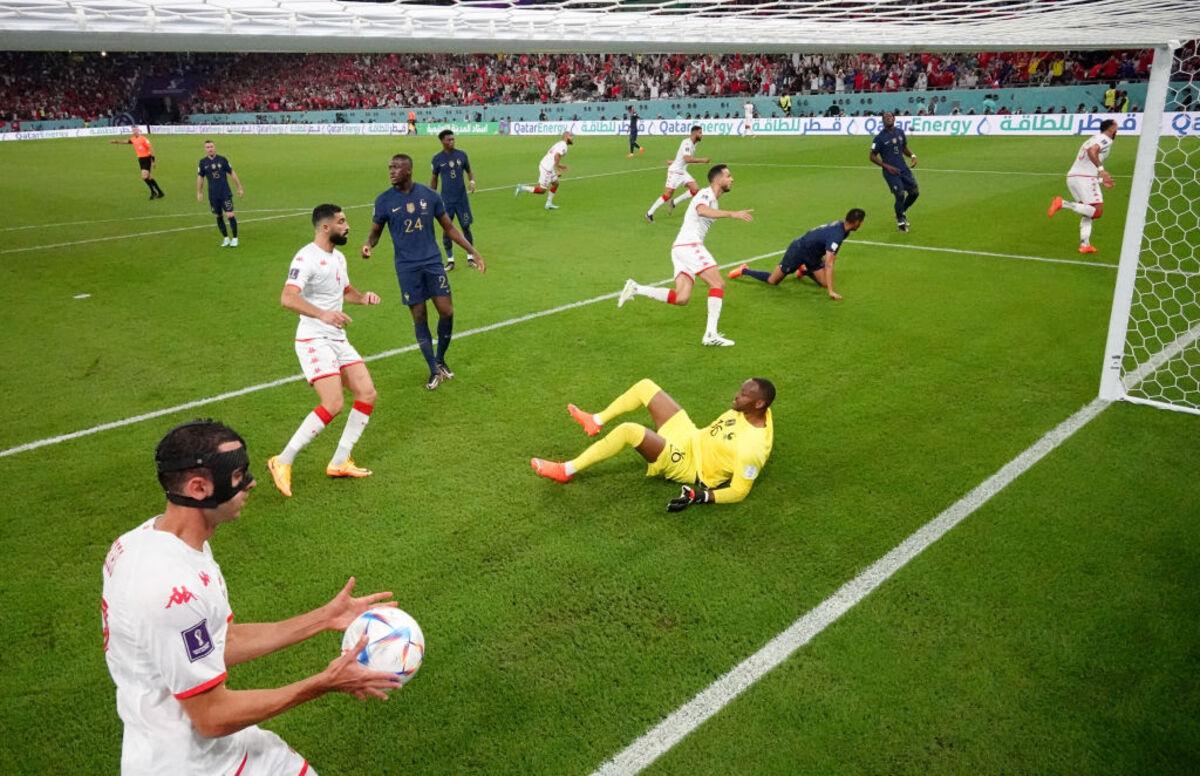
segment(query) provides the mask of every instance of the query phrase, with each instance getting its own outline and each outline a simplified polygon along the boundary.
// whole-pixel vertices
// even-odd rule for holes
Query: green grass
[[[300,455],[291,501],[271,489],[262,461],[282,446],[315,399],[301,382],[0,459],[3,552],[0,705],[0,772],[115,772],[122,733],[100,644],[99,569],[111,540],[162,508],[150,456],[165,428],[201,413],[224,419],[245,434],[262,487],[212,542],[240,622],[275,619],[321,604],[353,573],[364,590],[391,589],[428,635],[427,663],[412,684],[384,705],[328,696],[267,723],[324,773],[580,773],[592,769],[753,651],[1096,395],[1115,270],[980,256],[974,250],[1075,260],[1076,219],[1043,215],[1078,139],[914,139],[922,191],[908,236],[893,231],[889,196],[861,138],[705,139],[700,152],[731,165],[737,182],[722,206],[755,209],[755,223],[718,222],[707,244],[722,263],[782,249],[803,230],[863,206],[869,220],[841,251],[838,305],[808,284],[731,282],[721,326],[737,347],[702,349],[703,304],[677,310],[639,298],[619,312],[611,299],[455,341],[449,359],[459,377],[433,394],[423,391],[424,363],[413,352],[370,363],[381,401],[355,455],[377,475],[361,482],[328,481],[321,475],[342,421]],[[656,765],[662,772],[1184,771],[1200,754],[1197,634],[1197,418],[1121,405],[1114,407]],[[294,317],[277,306],[291,253],[312,236],[304,210],[324,200],[348,207],[352,248],[369,228],[369,203],[387,184],[386,159],[397,150],[413,154],[423,182],[434,139],[218,137],[246,186],[240,248],[226,251],[193,189],[201,138],[156,137],[165,201],[147,202],[129,149],[98,140],[0,144],[1,194],[12,226],[0,251],[0,294],[9,336],[0,341],[7,423],[0,427],[0,449],[295,374]],[[678,140],[649,138],[646,157],[626,161],[621,138],[582,138],[567,159],[573,175],[616,174],[564,182],[553,214],[535,197],[512,198],[510,184],[529,179],[550,138],[462,139],[484,191],[474,197],[477,242],[490,264],[486,277],[460,269],[452,275],[458,332],[617,291],[626,277],[663,281],[679,216],[641,223]],[[568,457],[587,443],[563,410],[568,401],[596,409],[643,375],[656,379],[701,423],[723,411],[741,379],[766,375],[778,384],[775,453],[743,505],[665,513],[676,486],[646,479],[633,454],[602,464],[565,488],[534,478],[529,456]],[[364,355],[412,343],[411,320],[399,303],[386,237],[375,261],[350,260],[353,283],[385,297],[380,308],[352,308],[351,340]],[[337,652],[339,635],[330,633],[230,672],[233,689],[280,685],[321,669]],[[1107,165],[1120,178],[1093,236],[1099,262],[1117,262],[1134,145],[1126,140]],[[895,243],[962,250],[963,254],[888,248]],[[296,207],[296,215],[247,211]]]

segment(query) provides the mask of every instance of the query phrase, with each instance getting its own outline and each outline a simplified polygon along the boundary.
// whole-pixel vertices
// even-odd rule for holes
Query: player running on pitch
[[[895,125],[895,115],[890,112],[883,112],[882,119],[884,129],[875,136],[872,143],[869,158],[871,162],[882,168],[883,177],[894,197],[894,209],[898,231],[908,232],[910,227],[906,213],[919,196],[919,188],[916,180],[905,157],[911,160],[911,167],[917,167],[917,156],[909,149],[905,132]]]
[[[843,297],[834,290],[834,267],[840,247],[849,235],[860,228],[865,218],[865,211],[855,208],[847,212],[845,218],[811,229],[789,245],[780,263],[772,271],[752,270],[744,263],[729,273],[728,278],[733,279],[745,275],[775,286],[794,272],[798,280],[806,274],[827,291],[829,298],[836,301]]]
[[[696,145],[704,138],[701,125],[695,125],[691,128],[689,136],[681,141],[675,158],[668,168],[665,186],[661,197],[657,198],[644,216],[647,222],[653,222],[655,211],[664,204],[668,204],[671,211],[678,205],[696,195],[700,189],[687,169],[687,165],[693,163],[707,164],[711,160],[707,157],[695,157]],[[672,200],[673,192],[681,186],[686,186],[687,191]]]
[[[724,283],[716,261],[704,246],[704,239],[713,221],[720,218],[733,218],[747,222],[753,221],[752,210],[728,211],[716,208],[719,197],[731,190],[734,178],[726,165],[717,164],[708,171],[709,186],[698,193],[690,204],[672,248],[671,258],[675,271],[675,289],[669,289],[641,285],[632,279],[628,279],[618,298],[618,307],[622,307],[637,294],[672,305],[687,305],[698,275],[709,286],[707,324],[702,340],[702,345],[727,347],[736,344],[717,330],[724,298]]]
[[[514,196],[518,196],[523,192],[538,194],[546,193],[547,197],[545,205],[546,210],[559,209],[552,203],[558,188],[559,175],[569,170],[568,166],[561,162],[573,144],[573,133],[565,130],[561,139],[554,144],[539,163],[539,177],[537,185],[519,184],[515,187]]]
[[[135,125],[131,129],[131,137],[123,140],[118,139],[110,140],[110,144],[131,144],[134,148],[135,153],[139,165],[141,178],[150,190],[150,200],[164,197],[165,194],[152,175],[156,160],[150,140],[142,134],[140,128]]]
[[[1097,249],[1090,243],[1093,221],[1103,215],[1103,196],[1101,187],[1112,188],[1114,184],[1112,177],[1102,166],[1109,154],[1118,129],[1117,122],[1112,119],[1105,119],[1100,126],[1100,132],[1085,141],[1067,175],[1067,187],[1076,201],[1064,201],[1061,196],[1054,196],[1048,210],[1048,216],[1053,216],[1064,207],[1080,215],[1080,241],[1078,252],[1084,254],[1096,253]]]
[[[231,178],[237,187],[237,197],[244,197],[244,189],[237,175],[226,158],[216,154],[215,144],[210,140],[204,143],[205,155],[198,163],[198,174],[196,188],[197,201],[202,202],[204,181],[208,180],[208,195],[211,212],[215,215],[217,227],[223,236],[222,247],[238,247],[238,226],[228,179]],[[228,231],[224,218],[228,218]],[[231,229],[233,238],[228,235]]]
[[[577,457],[562,463],[533,458],[530,465],[538,475],[565,484],[578,472],[614,456],[627,447],[633,447],[649,464],[645,476],[658,476],[684,484],[681,495],[668,504],[668,511],[677,512],[693,504],[736,503],[746,498],[769,456],[773,445],[773,421],[770,407],[777,393],[773,384],[764,378],[750,378],[741,385],[729,409],[704,428],[697,428],[680,405],[649,378],[638,382],[598,414],[589,414],[570,403],[567,410],[589,436],[595,436],[608,421],[644,406],[651,414],[655,430],[630,422],[621,423]]]
[[[445,129],[438,134],[443,150],[432,158],[432,176],[430,187],[436,193],[439,189],[439,177],[442,184],[440,192],[449,220],[457,219],[461,230],[467,241],[473,243],[471,227],[474,221],[467,195],[476,191],[476,182],[467,154],[456,148],[453,130]],[[453,243],[448,233],[443,232],[443,245],[447,258],[445,267],[448,273],[454,269]],[[468,265],[474,268],[474,258],[468,254]]]
[[[640,155],[645,152],[645,148],[638,143],[638,139],[640,128],[640,119],[635,106],[630,106],[628,109],[629,114],[628,118],[629,124],[629,152],[626,158],[632,158],[635,154]]]
[[[340,205],[322,204],[313,209],[312,220],[315,232],[312,242],[300,249],[293,259],[281,297],[282,306],[300,315],[295,337],[295,350],[305,377],[317,393],[319,404],[306,417],[280,454],[269,459],[267,465],[277,489],[286,497],[291,497],[292,465],[298,453],[322,432],[343,407],[343,384],[351,391],[354,401],[339,443],[325,472],[330,477],[362,478],[371,475],[371,471],[356,465],[350,454],[368,424],[378,395],[362,357],[347,340],[344,328],[353,320],[342,311],[343,302],[376,306],[381,300],[374,292],[359,292],[350,284],[345,256],[334,246],[346,245],[350,228]]]

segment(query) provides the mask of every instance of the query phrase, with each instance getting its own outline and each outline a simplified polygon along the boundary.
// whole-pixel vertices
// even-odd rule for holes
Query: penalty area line
[[[754,653],[594,771],[593,776],[613,776],[638,773],[647,767],[828,627],[878,588],[898,571],[1100,414],[1110,403],[1099,397],[1077,411],[940,514],[931,520]]]
[[[301,381],[304,375],[297,374],[277,379],[117,420],[103,423],[89,428],[37,440],[0,450],[0,458],[6,457],[128,426],[168,415],[217,403],[227,400]],[[506,328],[530,321],[617,298],[621,292],[617,291],[545,309],[470,329],[454,335],[456,340]],[[384,351],[365,357],[364,361],[375,361],[418,350],[418,346],[414,344]],[[781,249],[720,265],[721,270],[783,254]],[[661,286],[673,283],[673,277],[649,285]]]

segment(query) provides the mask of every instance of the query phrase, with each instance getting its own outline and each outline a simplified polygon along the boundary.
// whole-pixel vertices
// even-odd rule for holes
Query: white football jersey
[[[207,542],[199,552],[173,534],[154,529],[155,517],[119,537],[111,547],[102,570],[103,590],[101,605],[106,663],[116,686],[117,711],[124,724],[121,774],[153,774],[232,773],[248,752],[244,736],[254,735],[252,726],[227,737],[207,738],[197,734],[179,700],[217,687],[226,677],[224,654],[227,630],[233,618],[223,577]]]
[[[675,240],[674,245],[702,244],[709,229],[714,219],[700,216],[697,212],[698,205],[706,205],[711,208],[717,209],[717,196],[710,185],[702,189],[692,198],[685,214],[681,228]]]
[[[565,140],[560,140],[554,144],[543,158],[539,164],[540,168],[545,170],[552,171],[555,169],[555,158],[556,154],[563,158],[568,153],[569,147]]]
[[[679,147],[675,158],[668,170],[669,173],[682,174],[686,173],[688,164],[684,157],[695,156],[695,144],[689,135],[681,143]]]
[[[1099,147],[1098,157],[1102,165],[1109,155],[1112,145],[1112,139],[1106,133],[1098,133],[1087,140],[1081,146],[1074,163],[1068,172],[1068,176],[1097,176],[1099,172],[1088,156],[1088,150],[1093,147]]]
[[[341,311],[343,307],[345,289],[350,285],[345,256],[338,250],[327,253],[314,243],[309,243],[297,252],[291,263],[286,284],[299,288],[301,297],[319,309]],[[346,339],[345,331],[313,317],[300,315],[295,337],[298,340],[321,338],[340,340]]]
[[[747,120],[753,119],[754,109],[754,104],[749,102],[744,104],[744,115]]]

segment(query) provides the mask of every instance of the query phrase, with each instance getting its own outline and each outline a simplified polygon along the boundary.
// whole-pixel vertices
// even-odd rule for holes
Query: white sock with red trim
[[[690,199],[693,195],[690,191],[686,191],[674,199],[674,205],[678,205]]]
[[[373,405],[355,401],[352,409],[348,416],[343,432],[331,463],[332,466],[339,466],[345,463],[350,457],[353,448],[361,436],[370,420],[370,416],[373,410]]]
[[[656,211],[670,199],[669,195],[664,195],[656,199],[648,211],[648,215],[653,215]]]
[[[1063,207],[1087,218],[1092,218],[1095,213],[1095,209],[1093,206],[1081,203],[1070,201],[1064,201]]]
[[[723,303],[724,290],[719,288],[709,288],[707,303],[708,310],[706,334],[715,335],[718,331],[718,325]]]
[[[321,433],[334,417],[323,407],[319,405],[308,414],[278,457],[280,463],[291,465],[299,452]]]
[[[1080,241],[1081,245],[1090,245],[1090,237],[1092,232],[1093,218],[1089,217],[1082,217],[1080,223]]]
[[[675,291],[672,289],[648,286],[644,286],[639,284],[635,288],[635,294],[650,298],[663,303],[674,304]]]

